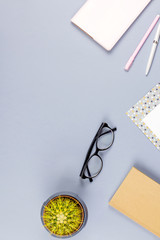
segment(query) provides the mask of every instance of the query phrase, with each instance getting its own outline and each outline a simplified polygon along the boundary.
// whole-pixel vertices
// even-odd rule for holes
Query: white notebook
[[[98,43],[102,46],[107,50],[110,51],[113,47],[126,31],[139,15],[144,9],[152,0],[88,0],[71,20],[72,24],[73,23],[85,32]]]

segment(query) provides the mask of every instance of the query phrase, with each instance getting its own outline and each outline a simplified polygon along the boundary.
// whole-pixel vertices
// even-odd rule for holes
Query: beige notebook
[[[113,47],[126,31],[139,15],[149,3],[149,2],[153,0],[88,0],[71,20],[73,23],[85,32],[108,51],[112,49]]]
[[[154,181],[133,167],[113,197],[109,204],[113,207],[133,220],[139,224],[159,237],[160,237],[160,184]]]

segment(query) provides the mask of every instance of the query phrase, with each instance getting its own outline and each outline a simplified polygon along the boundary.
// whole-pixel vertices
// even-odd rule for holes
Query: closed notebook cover
[[[88,0],[71,20],[72,22],[85,32],[108,51],[111,50],[116,43],[139,15],[141,13],[151,0]]]
[[[111,200],[109,204],[113,207],[133,220],[139,224],[159,237],[160,237],[160,184],[159,184],[148,177],[135,168],[133,167]]]

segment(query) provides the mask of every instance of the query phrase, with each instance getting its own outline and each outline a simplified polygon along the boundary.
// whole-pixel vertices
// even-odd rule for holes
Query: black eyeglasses
[[[91,183],[95,177],[98,176],[101,171],[103,167],[103,163],[102,159],[99,154],[99,153],[108,149],[113,145],[114,139],[114,131],[118,130],[115,128],[110,128],[107,123],[102,123],[95,136],[88,150],[80,175],[81,178],[84,179],[88,178]],[[92,154],[91,155],[94,145],[96,146],[96,149],[94,153]]]

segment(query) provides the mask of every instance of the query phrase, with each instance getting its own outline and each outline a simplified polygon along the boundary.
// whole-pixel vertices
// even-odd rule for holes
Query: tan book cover
[[[156,182],[135,168],[133,167],[119,188],[109,203],[110,205],[136,222],[159,237],[160,237],[160,184]]]

